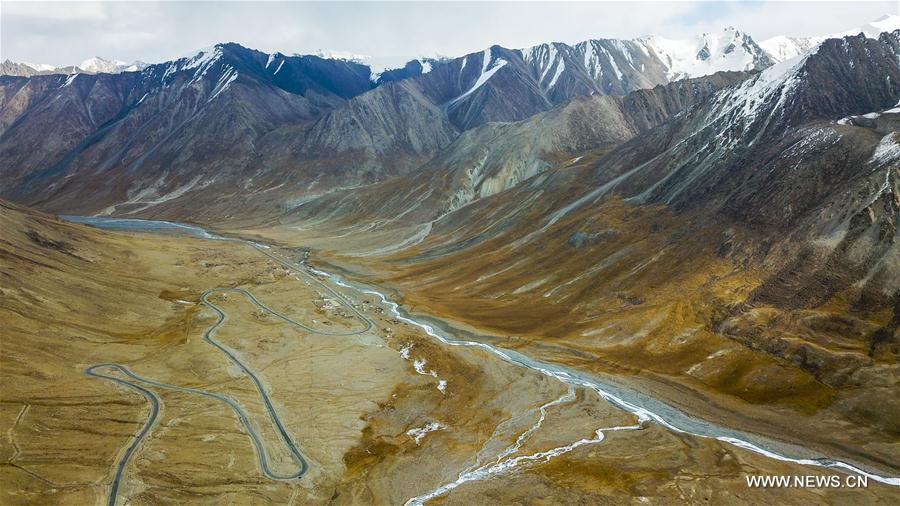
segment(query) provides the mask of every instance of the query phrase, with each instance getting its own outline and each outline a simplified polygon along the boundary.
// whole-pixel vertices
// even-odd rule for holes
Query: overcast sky
[[[4,0],[0,4],[0,58],[56,65],[74,64],[93,56],[155,63],[194,53],[197,49],[230,40],[265,52],[308,53],[326,50],[339,53],[369,55],[375,65],[399,62],[421,55],[459,56],[496,44],[514,48],[550,41],[574,42],[599,37],[631,38],[652,34],[670,37],[684,37],[733,25],[759,40],[778,34],[797,36],[826,34],[851,29],[886,14],[898,14],[898,2],[756,2],[734,1],[706,2],[554,2],[532,3],[508,2],[160,2],[12,2]]]

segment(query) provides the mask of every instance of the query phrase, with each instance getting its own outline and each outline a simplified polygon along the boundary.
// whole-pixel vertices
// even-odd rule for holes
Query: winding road
[[[149,390],[129,381],[123,379],[98,372],[98,369],[110,368],[119,370],[131,376],[130,371],[116,364],[98,364],[89,367],[85,370],[85,374],[95,377],[110,380],[127,388],[133,389],[145,397],[151,403],[151,409],[146,423],[138,434],[126,449],[116,468],[116,473],[111,488],[108,501],[108,506],[115,506],[122,475],[123,475],[128,462],[135,451],[152,428],[158,416],[161,401],[156,394]]]
[[[241,294],[257,307],[291,325],[307,332],[329,336],[351,336],[361,334],[372,329],[373,323],[347,300],[344,296],[298,266],[267,251],[265,247],[255,243],[233,239],[227,239],[248,244],[264,255],[313,282],[330,294],[364,324],[362,329],[344,332],[317,329],[295,320],[263,303],[247,290],[240,288],[213,288],[202,293],[200,301],[216,313],[218,319],[203,332],[203,339],[219,350],[253,382],[273,425],[297,466],[297,471],[286,475],[276,473],[270,464],[263,440],[254,427],[249,415],[236,400],[228,396],[207,390],[170,384],[138,375],[122,364],[110,363],[92,365],[85,369],[86,375],[112,381],[119,385],[133,390],[144,396],[151,403],[151,410],[147,421],[127,447],[119,460],[111,485],[107,506],[115,506],[122,480],[129,462],[138,448],[150,433],[158,417],[162,401],[148,386],[207,397],[222,402],[230,408],[242,423],[255,449],[262,474],[273,480],[283,481],[299,479],[309,470],[309,463],[285,427],[260,378],[243,362],[238,358],[235,352],[215,339],[215,332],[228,321],[228,313],[209,299],[212,294],[231,292]],[[111,371],[120,373],[130,379],[112,375],[99,371]]]

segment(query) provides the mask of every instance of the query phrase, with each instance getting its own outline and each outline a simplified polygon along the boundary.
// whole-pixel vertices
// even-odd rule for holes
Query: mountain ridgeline
[[[600,38],[572,46],[553,42],[518,51],[495,46],[460,58],[411,62],[405,69],[374,76],[368,66],[345,60],[263,53],[232,44],[220,44],[191,57],[119,73],[34,75],[30,77],[0,76],[0,194],[53,211],[102,212],[137,212],[212,187],[224,194],[261,192],[278,186],[311,196],[334,188],[358,186],[409,173],[425,163],[465,131],[492,122],[520,121],[559,106],[572,98],[597,95],[624,96],[633,91],[651,88],[687,74],[672,70],[671,56],[651,40],[623,41]],[[703,50],[697,58],[727,58],[737,54],[745,55],[724,70],[755,70],[769,64],[749,37],[732,29],[712,38],[744,41],[711,55]],[[88,201],[78,196],[90,188],[93,197]],[[697,43],[706,47],[711,43],[702,39]]]

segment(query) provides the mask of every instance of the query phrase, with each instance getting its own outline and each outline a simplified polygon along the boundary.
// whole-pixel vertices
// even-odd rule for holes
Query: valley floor
[[[239,243],[168,235],[109,233],[4,207],[2,245],[2,384],[2,503],[7,504],[311,503],[396,504],[435,501],[465,504],[490,502],[593,503],[633,501],[890,503],[897,497],[896,488],[870,481],[868,488],[749,488],[747,475],[832,475],[835,471],[774,460],[724,442],[673,432],[619,408],[588,387],[567,385],[540,372],[512,364],[479,347],[447,346],[401,318],[377,298],[294,267],[304,258],[302,250],[277,248],[266,250]],[[295,443],[309,469],[300,479],[271,479],[303,473],[288,441]],[[109,495],[121,463],[121,481],[115,497]],[[84,374],[95,364],[118,364],[93,369],[101,378]],[[150,398],[159,402],[155,418]],[[203,339],[211,327],[213,343]]]

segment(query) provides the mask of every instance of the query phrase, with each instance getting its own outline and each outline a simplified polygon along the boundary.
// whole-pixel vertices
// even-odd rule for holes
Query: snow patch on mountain
[[[227,89],[238,76],[238,72],[231,66],[226,66],[225,70],[217,82],[208,101],[211,101]]]
[[[900,15],[885,15],[878,19],[855,29],[832,35],[831,38],[853,35],[860,33],[864,33],[869,38],[877,38],[882,32],[889,32],[900,29]]]
[[[584,44],[575,47],[583,51],[583,64],[585,69],[592,78],[597,79],[602,75],[602,68],[597,53],[594,49],[593,45],[586,42],[581,44]]]
[[[892,132],[883,137],[875,149],[870,159],[870,162],[880,165],[900,159],[900,143],[897,138],[897,134]]]
[[[449,102],[448,105],[456,103],[470,95],[482,86],[498,71],[509,62],[501,57],[492,62],[492,50],[489,48],[482,53],[482,66],[481,73],[472,87],[462,94]]]
[[[553,65],[557,60],[558,52],[554,43],[542,44],[523,49],[521,50],[522,56],[526,63],[536,65],[541,69],[540,75],[538,82],[543,82]]]
[[[62,86],[62,87],[66,87],[73,83],[79,74],[75,72],[75,74],[70,75],[66,80]]]
[[[213,62],[220,58],[223,54],[221,48],[218,46],[211,46],[200,50],[192,56],[188,58],[182,58],[182,60],[187,59],[187,62],[182,65],[180,69],[183,70],[187,70],[195,68],[202,68],[208,64]]]
[[[616,75],[617,79],[621,80],[623,77],[623,75],[615,61],[614,57],[612,56],[606,48],[600,47],[598,48],[602,51],[613,70]]]
[[[827,36],[813,37],[798,37],[776,36],[759,43],[760,45],[773,61],[780,62],[788,60],[804,54],[828,38]]]
[[[549,89],[553,88],[557,82],[559,78],[565,69],[566,68],[564,60],[560,60],[557,65],[555,73],[550,82],[548,86],[548,90]]]

